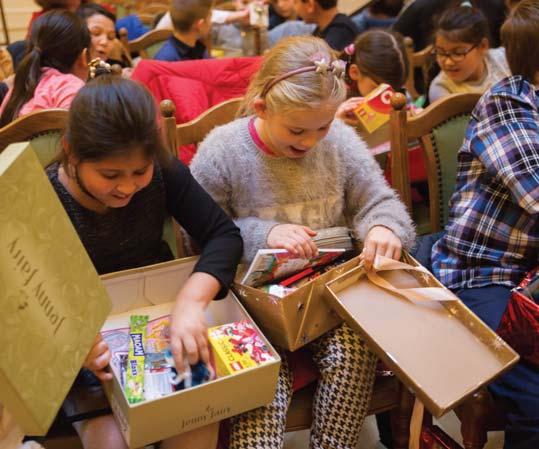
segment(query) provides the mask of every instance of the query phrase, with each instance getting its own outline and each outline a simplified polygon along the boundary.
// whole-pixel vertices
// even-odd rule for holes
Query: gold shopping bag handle
[[[426,268],[419,266],[414,266],[395,260],[383,256],[377,255],[374,260],[373,269],[366,271],[367,278],[374,284],[386,290],[390,291],[411,301],[457,301],[458,299],[451,291],[443,287],[426,287],[404,288],[398,288],[378,274],[378,272],[387,271],[405,270],[418,272],[424,275],[433,276]]]

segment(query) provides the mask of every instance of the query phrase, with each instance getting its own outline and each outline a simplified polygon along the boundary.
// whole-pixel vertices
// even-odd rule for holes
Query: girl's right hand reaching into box
[[[99,333],[95,338],[93,345],[84,362],[83,367],[88,369],[101,381],[107,381],[112,379],[112,375],[110,372],[106,372],[105,369],[108,366],[111,359],[111,354],[107,344]]]
[[[290,224],[281,224],[273,227],[269,233],[267,239],[267,244],[269,248],[276,249],[286,249],[291,253],[303,258],[310,258],[318,255],[318,248],[312,239],[317,233],[309,227],[300,225]]]

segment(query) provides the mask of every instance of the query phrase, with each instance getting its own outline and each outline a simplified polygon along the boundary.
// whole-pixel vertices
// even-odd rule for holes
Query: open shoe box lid
[[[369,346],[396,374],[403,383],[408,386],[434,416],[438,417],[452,409],[467,397],[512,367],[519,359],[518,355],[459,300],[447,302],[430,301],[414,302],[371,283],[361,265],[327,284],[329,293],[327,297],[331,305],[344,320],[368,342]],[[411,288],[424,286],[445,288],[432,275],[424,276],[408,271],[401,270],[394,272],[378,272],[382,277],[400,288]],[[405,262],[411,265],[420,265],[412,258],[405,254]]]
[[[110,300],[72,224],[47,177],[43,168],[29,143],[9,145],[0,155],[0,330],[0,345],[2,352],[0,359],[0,401],[27,435],[45,435],[53,421],[111,307]]]

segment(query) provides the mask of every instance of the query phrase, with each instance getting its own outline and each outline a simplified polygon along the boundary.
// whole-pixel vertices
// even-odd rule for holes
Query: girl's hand
[[[297,255],[302,258],[310,258],[318,255],[318,248],[311,238],[318,233],[306,226],[291,224],[281,224],[273,227],[269,233],[267,239],[267,244],[269,248],[280,249],[286,249],[291,253]]]
[[[99,333],[95,338],[93,345],[84,362],[82,367],[89,369],[100,381],[107,381],[112,379],[112,374],[104,370],[108,365],[111,358],[111,354],[107,344]]]
[[[349,125],[356,126],[360,122],[354,112],[354,111],[360,104],[364,102],[364,97],[352,97],[341,104],[337,110],[336,117],[342,120]]]
[[[383,226],[375,226],[370,229],[365,239],[364,246],[361,256],[365,267],[368,271],[371,269],[376,255],[378,254],[392,259],[399,260],[401,255],[402,245],[401,240],[389,229]]]
[[[219,281],[211,275],[203,272],[196,272],[191,275],[178,294],[171,316],[170,334],[171,342],[171,350],[177,370],[180,374],[184,372],[184,355],[191,366],[201,360],[209,367],[210,358],[207,327],[205,315],[205,310],[209,303],[215,298],[221,287]]]

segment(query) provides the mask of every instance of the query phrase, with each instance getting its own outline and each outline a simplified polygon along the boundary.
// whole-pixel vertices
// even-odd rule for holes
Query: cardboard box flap
[[[511,367],[518,360],[518,356],[506,343],[484,324],[459,300],[448,302],[429,301],[413,302],[370,283],[361,266],[328,283],[328,298],[341,317],[367,340],[371,348],[419,398],[436,417],[450,410],[466,397]],[[426,284],[417,273],[400,270],[377,273],[389,282],[402,288],[422,287]]]
[[[113,297],[112,315],[138,308],[166,303],[174,300],[181,287],[192,273],[198,257],[189,257],[184,259],[157,264],[153,266],[132,269],[101,276],[112,299]],[[153,270],[152,267],[159,267]]]
[[[26,434],[44,435],[55,417],[111,307],[109,298],[72,224],[29,143],[10,145],[0,156],[0,288],[0,345],[2,352],[0,359],[0,399]]]

